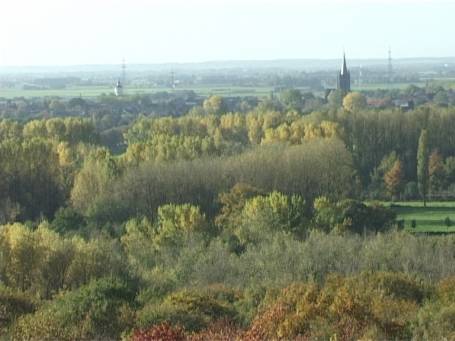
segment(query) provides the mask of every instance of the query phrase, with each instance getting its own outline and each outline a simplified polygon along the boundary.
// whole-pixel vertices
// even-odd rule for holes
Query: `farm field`
[[[373,83],[361,84],[361,86],[355,85],[352,86],[352,90],[355,91],[364,91],[382,89],[398,89],[402,90],[406,88],[410,85],[414,85],[420,87],[424,87],[426,83],[422,82],[415,82],[411,83],[391,83],[393,84],[385,83]]]
[[[405,229],[411,232],[447,233],[448,232],[455,233],[455,202],[428,202],[426,208],[424,207],[422,202],[413,202],[385,203],[385,204],[392,207],[397,214],[397,220],[404,220]],[[446,225],[445,220],[448,216],[451,221],[451,227]],[[412,227],[412,220],[415,220],[416,224],[415,228]]]
[[[131,87],[127,88],[127,94],[151,94],[159,92],[167,92],[191,90],[202,96],[214,95],[231,96],[252,96],[263,97],[268,96],[273,89],[272,87],[249,87],[227,86],[204,86],[202,87],[180,87],[176,89],[161,87]],[[113,93],[113,87],[103,86],[94,86],[78,87],[76,86],[63,89],[28,90],[17,88],[0,88],[0,98],[6,98],[8,99],[20,97],[28,98],[41,97],[59,97],[66,98],[79,97],[88,98],[100,96],[100,95]]]
[[[259,86],[258,87],[252,86],[248,87],[244,86],[209,84],[202,86],[184,86],[173,89],[169,87],[127,87],[127,94],[151,94],[159,92],[167,92],[191,90],[202,96],[216,95],[236,97],[237,96],[248,96],[267,97],[274,89],[273,87]],[[75,86],[62,89],[47,89],[43,90],[35,89],[9,88],[0,88],[0,98],[4,98],[8,99],[22,97],[26,98],[47,97],[57,97],[68,98],[77,97],[90,98],[99,96],[103,94],[113,94],[113,87],[94,85],[92,86]],[[412,83],[396,83],[392,84],[382,83],[373,83],[371,84],[362,84],[362,87],[353,86],[353,91],[363,91],[381,89],[404,89]],[[443,85],[451,88],[455,87],[455,81],[451,79],[438,79],[433,81],[438,85]],[[425,83],[421,82],[411,84],[424,87]],[[309,89],[302,87],[298,87],[302,92],[309,91]]]

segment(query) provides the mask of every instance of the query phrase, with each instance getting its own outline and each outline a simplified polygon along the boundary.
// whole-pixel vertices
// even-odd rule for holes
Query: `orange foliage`
[[[220,320],[215,322],[210,325],[204,330],[193,334],[188,337],[188,341],[227,341],[240,340],[242,332],[231,322],[227,320]]]
[[[183,329],[179,327],[174,327],[167,323],[161,323],[163,324],[156,325],[144,330],[138,330],[134,331],[131,340],[134,341],[181,341],[185,340],[185,335]]]

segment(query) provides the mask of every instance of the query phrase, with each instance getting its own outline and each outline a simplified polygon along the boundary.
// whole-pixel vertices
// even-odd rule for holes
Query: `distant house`
[[[414,101],[412,100],[404,100],[400,99],[398,100],[394,100],[393,102],[394,106],[400,108],[400,110],[405,111],[409,111],[414,109]]]

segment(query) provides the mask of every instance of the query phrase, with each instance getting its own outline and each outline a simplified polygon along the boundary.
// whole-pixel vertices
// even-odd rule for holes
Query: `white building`
[[[114,89],[115,94],[118,98],[118,96],[122,96],[123,94],[123,87],[120,81],[121,80],[119,80],[116,85]]]

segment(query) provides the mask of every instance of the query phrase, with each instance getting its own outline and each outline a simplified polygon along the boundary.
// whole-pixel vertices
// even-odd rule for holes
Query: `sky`
[[[372,58],[386,58],[389,45],[395,58],[432,57],[455,57],[455,27],[452,22],[455,11],[455,1],[449,0],[236,0],[35,0],[1,0],[0,23],[0,66],[45,65],[119,64],[124,57],[128,63],[140,64],[178,62],[199,62],[219,60],[250,60],[303,59],[307,58],[326,59],[339,58],[344,49],[349,58],[355,59]]]

